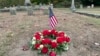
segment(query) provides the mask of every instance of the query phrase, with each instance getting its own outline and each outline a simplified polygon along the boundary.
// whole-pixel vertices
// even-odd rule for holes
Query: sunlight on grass
[[[99,27],[100,27],[100,18],[96,18],[90,17],[86,19],[88,20],[87,21]]]
[[[80,12],[92,14],[95,14],[100,15],[100,8],[84,8],[82,9],[78,9],[75,11]]]
[[[89,8],[77,9],[77,11],[84,11],[82,10],[89,11],[100,11],[100,10],[99,6],[98,8]]]

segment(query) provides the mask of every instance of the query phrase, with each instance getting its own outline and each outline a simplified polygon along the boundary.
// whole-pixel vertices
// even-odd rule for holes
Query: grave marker
[[[31,6],[31,1],[29,0],[25,0],[25,6]]]
[[[33,15],[33,7],[31,6],[29,7],[27,7],[27,11],[29,16]]]
[[[16,15],[16,7],[10,7],[10,14],[12,15]]]
[[[94,4],[91,4],[91,8],[94,8]]]
[[[81,9],[83,9],[83,5],[81,3],[80,8]]]
[[[51,9],[53,9],[53,4],[50,4]]]
[[[48,11],[49,6],[48,5],[44,5],[43,7],[42,5],[42,9],[44,13],[44,15],[48,15],[49,13],[49,9]]]
[[[72,0],[71,7],[72,12],[75,12],[76,8],[75,7],[75,2],[76,1]]]
[[[91,6],[87,6],[88,9],[92,7]]]

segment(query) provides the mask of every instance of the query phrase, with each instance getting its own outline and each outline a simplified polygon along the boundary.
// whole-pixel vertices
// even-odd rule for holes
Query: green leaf
[[[65,44],[63,49],[65,50],[63,51],[67,51],[69,48],[68,49],[69,45],[67,44]]]
[[[32,41],[30,41],[29,44],[30,48],[33,49],[33,48],[34,44],[33,46]]]

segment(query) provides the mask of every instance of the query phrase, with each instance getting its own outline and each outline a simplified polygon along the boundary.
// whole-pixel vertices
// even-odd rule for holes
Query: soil
[[[41,12],[43,11],[34,11],[34,15],[30,16],[27,15],[27,12],[17,12],[17,15],[10,15],[10,14],[6,12],[7,13],[0,13],[0,56],[37,56],[37,53],[34,51],[33,51],[30,49],[26,51],[24,51],[22,50],[24,45],[28,45],[28,43],[31,39],[33,34],[36,32],[41,31],[45,29],[50,29],[49,23],[48,19],[49,21],[48,15],[45,15]],[[87,18],[91,18],[89,17],[69,12],[65,11],[67,10],[62,10],[56,9],[55,8],[54,13],[57,18],[59,23],[58,24],[56,28],[58,31],[62,31],[66,32],[69,37],[70,35],[71,40],[70,44],[69,49],[68,51],[63,53],[62,56],[100,56],[100,27],[94,26],[96,25],[87,20]]]

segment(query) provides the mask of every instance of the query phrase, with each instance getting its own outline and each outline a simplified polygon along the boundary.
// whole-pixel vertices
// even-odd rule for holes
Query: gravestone
[[[27,7],[27,11],[29,16],[33,15],[33,7],[31,6],[29,7]]]
[[[7,7],[4,7],[4,9],[7,9]]]
[[[31,6],[31,1],[29,0],[25,0],[25,6]]]
[[[75,6],[75,2],[76,1],[72,0],[71,7],[72,12],[75,12],[76,10]]]
[[[45,6],[42,6],[43,13],[44,15],[48,15],[49,13],[49,9],[48,11],[49,6],[47,5],[43,5]]]
[[[53,4],[50,4],[51,9],[53,9]]]
[[[49,13],[48,9],[43,9],[44,11],[44,15],[48,15]]]
[[[88,9],[92,7],[91,6],[87,6]]]
[[[12,15],[16,15],[16,7],[10,7],[10,14]]]
[[[94,8],[94,4],[91,4],[91,8]]]
[[[39,4],[39,8],[41,11],[42,7],[42,3]]]
[[[80,5],[80,9],[83,9],[83,5],[81,3]]]

